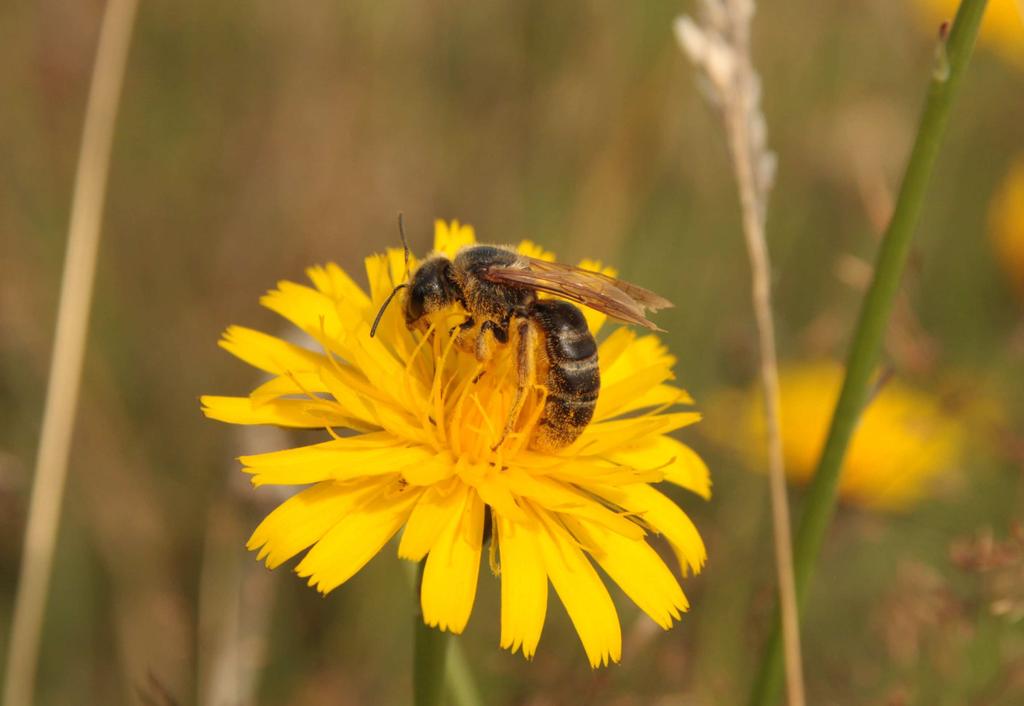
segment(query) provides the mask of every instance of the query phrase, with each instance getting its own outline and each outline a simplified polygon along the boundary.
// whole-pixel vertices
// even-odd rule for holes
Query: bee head
[[[458,286],[452,275],[452,262],[444,256],[435,256],[422,263],[413,276],[404,299],[403,311],[406,324],[410,328],[426,328],[425,316],[448,307],[461,300]]]
[[[425,331],[429,328],[428,315],[444,309],[453,304],[462,301],[461,290],[452,273],[452,262],[443,256],[435,256],[423,262],[413,275],[410,282],[398,284],[384,301],[371,327],[370,336],[374,335],[386,309],[401,289],[407,290],[403,300],[403,314],[407,327],[411,329],[416,328]]]

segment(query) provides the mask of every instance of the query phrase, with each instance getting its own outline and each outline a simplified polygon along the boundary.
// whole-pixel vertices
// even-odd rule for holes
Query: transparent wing
[[[602,312],[619,320],[654,330],[660,329],[645,317],[646,310],[656,310],[673,306],[668,300],[646,289],[600,273],[563,264],[540,260],[520,255],[516,263],[506,266],[491,266],[482,274],[482,278],[488,281],[515,287],[528,288],[556,295]]]

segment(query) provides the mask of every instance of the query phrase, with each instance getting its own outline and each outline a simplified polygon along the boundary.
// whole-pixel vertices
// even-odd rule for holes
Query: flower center
[[[419,359],[424,358],[430,372],[431,389],[423,409],[418,411],[432,431],[438,446],[449,449],[456,458],[472,464],[485,464],[501,468],[504,462],[526,448],[542,415],[546,390],[537,380],[529,381],[521,393],[524,397],[519,412],[515,411],[519,388],[515,341],[495,346],[489,360],[481,362],[472,354],[460,349],[452,332],[447,327],[432,325],[406,364],[407,376],[412,376]]]

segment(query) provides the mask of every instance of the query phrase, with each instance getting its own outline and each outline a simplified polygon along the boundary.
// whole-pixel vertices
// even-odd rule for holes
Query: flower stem
[[[833,514],[840,471],[848,445],[870,393],[870,386],[886,326],[901,279],[914,231],[920,216],[929,179],[940,147],[953,99],[972,52],[987,0],[963,0],[946,42],[942,37],[920,124],[892,218],[880,248],[871,286],[865,298],[849,352],[846,375],[821,458],[807,497],[806,508],[797,531],[794,550],[797,593],[801,602],[805,595],[824,536]],[[776,626],[763,657],[750,700],[751,706],[767,706],[776,700],[781,684],[782,646],[780,631]]]
[[[445,685],[445,673],[449,641],[449,633],[427,626],[420,611],[417,607],[414,618],[414,662],[413,689],[415,706],[441,706]],[[418,599],[423,569],[425,562],[421,562],[418,570],[416,598]]]
[[[6,706],[32,705],[40,642],[67,473],[67,468],[81,379],[114,128],[138,0],[109,0],[104,11],[86,110],[73,195],[67,247],[57,315],[55,338],[27,521],[6,664],[2,704]]]
[[[448,657],[446,670],[447,692],[453,706],[481,706],[484,702],[473,677],[465,652],[461,647],[460,641],[449,640]]]

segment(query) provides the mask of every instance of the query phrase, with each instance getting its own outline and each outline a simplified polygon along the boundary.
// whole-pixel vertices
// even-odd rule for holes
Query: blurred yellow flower
[[[332,264],[307,270],[314,287],[281,281],[261,302],[315,339],[323,351],[310,350],[248,328],[230,326],[220,344],[231,353],[274,377],[245,397],[202,397],[205,415],[229,423],[324,429],[331,438],[323,443],[241,458],[255,485],[310,485],[273,511],[255,530],[248,544],[271,569],[309,549],[294,569],[321,592],[329,592],[353,576],[401,530],[399,557],[425,562],[420,597],[424,621],[443,630],[462,633],[473,608],[486,524],[491,524],[490,565],[501,580],[501,646],[530,658],[535,653],[545,619],[549,580],[570,615],[592,667],[621,659],[621,631],[616,609],[594,563],[661,627],[668,629],[688,605],[678,580],[647,540],[648,533],[664,535],[684,573],[700,571],[706,557],[702,539],[686,513],[650,483],[667,481],[707,498],[710,493],[709,471],[695,452],[665,434],[699,420],[697,412],[668,410],[693,400],[671,383],[674,359],[656,337],[618,327],[598,347],[602,389],[593,421],[573,445],[546,453],[528,446],[543,409],[543,389],[535,389],[513,433],[495,450],[514,396],[513,357],[502,349],[486,367],[454,346],[447,321],[436,322],[426,337],[408,331],[398,306],[387,310],[373,339],[369,333],[375,314],[406,270],[401,249],[366,259],[370,293],[365,293],[341,268]],[[476,239],[470,227],[438,221],[434,249],[450,257]],[[537,246],[524,242],[519,250],[545,257]],[[590,313],[591,326],[600,327],[605,317]]]
[[[1024,0],[989,0],[979,35],[979,43],[996,52],[1006,60],[1019,68],[1024,69]],[[936,36],[939,25],[944,21],[950,21],[954,18],[960,0],[914,0],[921,20],[932,35]]]
[[[927,491],[936,475],[957,463],[963,442],[963,432],[957,421],[946,415],[933,398],[896,380],[889,380],[882,388],[865,411],[848,450],[841,476],[839,491],[842,498],[850,503],[874,509],[891,510],[907,509]],[[814,362],[784,367],[780,372],[784,455],[787,474],[793,482],[808,483],[815,470],[843,379],[844,367],[832,362]],[[739,449],[752,469],[766,469],[763,409],[759,390],[754,389],[737,397],[723,397],[712,403],[709,419],[715,434]],[[733,432],[726,438],[724,424],[729,424]]]
[[[1024,298],[1024,157],[1019,157],[1011,167],[1002,185],[992,199],[989,211],[990,234],[998,261],[1018,293]]]

